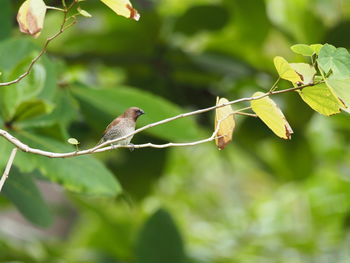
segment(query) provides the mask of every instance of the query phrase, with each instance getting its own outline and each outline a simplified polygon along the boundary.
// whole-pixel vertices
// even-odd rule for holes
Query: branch
[[[28,75],[29,75],[33,68],[33,67],[38,60],[47,52],[47,49],[51,41],[55,39],[63,33],[63,32],[76,23],[76,19],[75,16],[67,17],[68,12],[72,9],[73,6],[77,3],[76,0],[72,0],[74,1],[68,7],[64,6],[64,9],[60,10],[64,13],[63,19],[58,32],[57,32],[53,35],[51,37],[47,38],[42,49],[36,57],[32,60],[27,69],[27,70],[16,79],[12,80],[12,81],[0,83],[0,87],[6,86],[10,86],[11,85],[19,82]],[[73,22],[69,23],[71,24],[66,25],[67,21],[71,18],[73,18]]]
[[[263,98],[267,96],[273,95],[290,92],[298,90],[301,90],[306,87],[317,85],[315,84],[306,84],[308,85],[304,85],[287,89],[276,91],[270,91],[260,96],[254,97],[248,97],[235,100],[225,103],[194,111],[182,114],[169,118],[150,124],[140,128],[134,131],[134,132],[122,137],[113,140],[107,141],[98,145],[91,149],[94,152],[98,149],[108,145],[116,142],[121,141],[144,130],[163,124],[182,118],[203,113],[206,112],[222,107],[242,102],[245,102],[259,99]]]
[[[18,148],[13,148],[13,149],[10,156],[4,172],[0,180],[0,193],[1,191],[3,186],[6,180],[7,179],[12,165],[17,152]]]
[[[180,147],[185,146],[191,146],[196,145],[214,140],[216,137],[217,131],[214,132],[212,136],[206,139],[201,140],[193,142],[177,143],[156,144],[150,143],[135,145],[128,145],[124,146],[120,145],[116,145],[110,146],[112,144],[125,139],[147,129],[160,125],[182,118],[203,113],[222,107],[242,102],[245,102],[260,99],[270,95],[274,95],[284,93],[300,90],[306,87],[316,85],[314,84],[308,84],[302,86],[276,91],[270,91],[262,95],[254,97],[247,97],[235,100],[229,102],[190,112],[182,114],[153,123],[140,128],[131,133],[127,135],[113,140],[107,141],[92,148],[85,150],[71,152],[65,153],[58,153],[46,151],[38,149],[32,148],[22,142],[11,134],[4,130],[0,129],[0,135],[21,150],[25,152],[35,154],[52,158],[65,158],[78,156],[95,153],[107,151],[118,148],[144,148],[148,147],[155,148]]]

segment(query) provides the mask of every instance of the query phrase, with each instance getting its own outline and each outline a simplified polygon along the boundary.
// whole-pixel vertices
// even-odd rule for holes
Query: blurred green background
[[[345,113],[327,118],[312,111],[294,92],[273,97],[283,110],[295,133],[289,142],[276,137],[259,119],[238,116],[233,142],[222,151],[218,151],[214,143],[183,148],[127,150],[123,149],[83,157],[55,160],[18,152],[15,164],[0,196],[0,262],[46,262],[201,263],[253,263],[350,262],[350,118]],[[231,100],[250,95],[256,91],[268,91],[277,77],[272,60],[277,54],[294,63],[304,59],[292,53],[289,46],[299,43],[325,43],[350,48],[350,0],[133,0],[133,5],[142,14],[139,22],[119,17],[100,1],[88,0],[79,5],[93,15],[91,19],[80,17],[77,25],[51,43],[48,54],[35,66],[32,74],[18,84],[0,89],[0,126],[33,147],[62,152],[74,149],[65,141],[72,136],[81,142],[80,148],[92,147],[98,141],[106,125],[129,106],[140,106],[147,114],[140,118],[139,126],[189,111],[214,105],[217,95]],[[39,38],[34,40],[20,34],[14,17],[22,1],[0,0],[0,81],[8,81],[21,74],[47,38],[58,29],[62,13],[50,10],[47,15],[44,30]],[[133,143],[192,141],[209,136],[213,130],[214,113],[210,112],[193,118],[184,119],[148,130],[134,137]],[[0,137],[0,168],[4,168],[12,147]],[[47,4],[59,7],[61,2],[46,0]]]

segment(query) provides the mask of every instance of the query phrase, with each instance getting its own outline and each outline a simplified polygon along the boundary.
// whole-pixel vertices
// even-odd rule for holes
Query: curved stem
[[[47,51],[47,49],[51,41],[53,40],[63,33],[63,32],[76,23],[76,20],[74,16],[74,20],[72,23],[66,26],[67,21],[72,17],[67,17],[68,12],[69,12],[76,3],[76,1],[74,0],[73,1],[68,8],[65,5],[65,9],[59,10],[64,12],[64,14],[63,19],[58,32],[57,32],[46,40],[43,47],[37,56],[32,60],[27,69],[25,72],[15,79],[11,81],[5,82],[0,83],[0,87],[9,86],[19,82],[28,75],[29,75],[32,70],[34,65]]]

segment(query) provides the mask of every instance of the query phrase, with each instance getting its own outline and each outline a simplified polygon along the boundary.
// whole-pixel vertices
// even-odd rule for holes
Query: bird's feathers
[[[115,119],[109,124],[105,130],[101,139],[98,144],[125,136],[131,133],[135,130],[136,122],[137,118],[141,115],[145,113],[140,109],[136,107],[132,107],[127,109],[124,113]],[[129,137],[123,140],[116,142],[117,145],[128,145],[130,142],[133,136],[129,136]]]

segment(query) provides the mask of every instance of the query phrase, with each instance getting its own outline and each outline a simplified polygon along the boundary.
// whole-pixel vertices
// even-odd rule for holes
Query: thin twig
[[[55,7],[51,6],[46,6],[47,9],[55,10],[58,11],[65,12],[65,9]]]
[[[76,21],[75,17],[73,17],[74,21],[70,24],[66,26],[65,25],[67,22],[71,17],[67,17],[68,12],[69,12],[76,3],[76,1],[74,0],[70,5],[69,7],[63,6],[66,8],[61,10],[64,13],[62,22],[60,26],[59,31],[55,33],[55,34],[48,38],[46,40],[43,47],[39,53],[31,62],[28,67],[26,71],[17,78],[11,81],[7,82],[0,83],[0,87],[6,86],[10,86],[11,85],[19,82],[28,75],[29,75],[33,68],[35,64],[47,51],[48,45],[49,47],[50,42],[62,34],[63,32],[76,23]]]
[[[247,97],[235,100],[229,102],[198,110],[182,114],[153,123],[140,128],[131,133],[127,135],[113,140],[107,141],[92,148],[84,150],[65,153],[59,153],[51,152],[33,148],[30,147],[6,131],[1,129],[0,130],[0,135],[21,150],[25,152],[35,154],[52,158],[66,158],[84,155],[106,151],[118,148],[144,148],[148,147],[157,148],[178,147],[183,146],[190,146],[208,142],[213,140],[215,136],[205,139],[193,142],[180,143],[176,143],[156,144],[150,143],[135,145],[128,145],[124,146],[118,145],[109,146],[117,142],[125,139],[147,129],[157,126],[182,118],[199,114],[213,110],[217,108],[223,107],[228,105],[260,99],[267,96],[290,92],[303,89],[304,88],[315,84],[308,84],[302,86],[271,92],[266,93],[262,95],[254,97]]]
[[[257,117],[257,115],[252,113],[241,112],[237,112],[234,114],[240,115],[253,117]]]
[[[18,148],[13,148],[12,152],[11,153],[8,161],[4,172],[0,180],[0,193],[1,191],[3,186],[6,180],[7,179],[11,168],[15,157],[17,152]]]
[[[279,82],[281,78],[282,77],[278,77],[278,78],[273,85],[269,91],[270,92],[272,92],[276,89]]]

